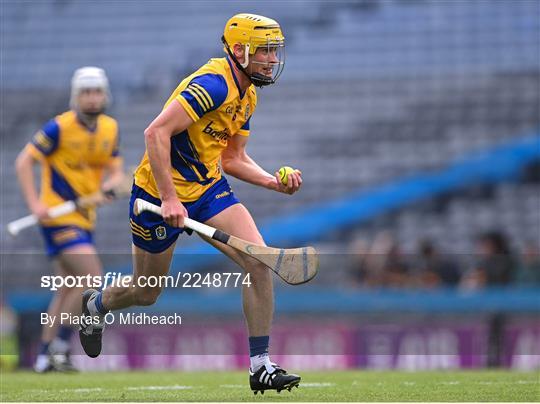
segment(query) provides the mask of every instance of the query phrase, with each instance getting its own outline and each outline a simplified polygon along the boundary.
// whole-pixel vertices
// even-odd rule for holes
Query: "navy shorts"
[[[135,199],[140,198],[159,206],[161,206],[161,200],[152,196],[141,188],[134,184],[132,190],[130,204],[130,225],[132,233],[132,238],[134,245],[150,253],[159,253],[164,251],[172,245],[185,229],[172,227],[166,224],[160,215],[147,211],[143,212],[137,216],[133,214],[133,207]],[[189,218],[203,223],[227,208],[239,202],[229,185],[226,179],[223,177],[210,187],[197,201],[182,203],[188,212]]]
[[[40,227],[45,240],[46,248],[46,252],[49,257],[54,257],[61,253],[64,250],[78,244],[93,244],[93,239],[92,232],[89,231],[76,226],[69,225],[67,226],[62,226]]]

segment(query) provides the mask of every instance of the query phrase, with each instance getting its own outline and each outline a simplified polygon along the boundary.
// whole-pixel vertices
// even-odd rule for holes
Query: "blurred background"
[[[259,105],[251,123],[250,155],[271,173],[286,164],[303,170],[303,190],[292,197],[270,192],[231,179],[232,188],[254,216],[268,244],[285,248],[313,244],[322,252],[319,276],[309,284],[291,288],[276,280],[276,313],[271,354],[286,368],[446,369],[503,366],[522,370],[540,368],[540,3],[536,0],[398,0],[237,2],[191,1],[1,1],[1,151],[1,225],[28,213],[16,182],[13,164],[18,152],[48,119],[68,109],[69,85],[74,69],[88,64],[104,68],[109,76],[114,102],[108,113],[119,121],[123,155],[127,165],[136,165],[144,152],[143,132],[180,81],[211,58],[224,56],[219,40],[226,20],[240,11],[260,14],[279,20],[286,38],[287,67],[276,85],[258,91]],[[83,369],[117,369],[136,368],[205,369],[247,365],[247,349],[238,288],[168,289],[147,313],[179,312],[184,316],[182,327],[110,327],[105,336],[107,354],[94,361],[78,355],[75,362]],[[39,312],[45,311],[50,294],[39,286],[39,278],[52,272],[38,230],[32,229],[13,240],[2,230],[1,301],[2,366],[30,366],[39,336]],[[128,210],[126,201],[101,209],[96,232],[97,246],[107,271],[131,273]],[[193,236],[180,239],[171,272],[221,272],[236,269]]]

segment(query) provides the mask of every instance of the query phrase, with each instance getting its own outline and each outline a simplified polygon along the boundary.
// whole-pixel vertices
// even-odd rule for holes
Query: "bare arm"
[[[123,158],[112,158],[109,162],[105,168],[106,179],[103,183],[102,188],[105,191],[112,189],[123,181],[125,174],[124,175]]]
[[[24,148],[17,157],[15,164],[18,182],[29,210],[40,219],[44,219],[48,217],[47,212],[47,207],[40,202],[34,179],[33,167],[37,162],[41,163],[42,162],[33,157],[28,148]]]
[[[271,189],[277,190],[276,178],[272,175],[260,167],[247,153],[245,149],[247,144],[248,138],[244,136],[236,135],[229,139],[227,148],[223,151],[221,161],[223,170],[228,174],[249,183]]]
[[[178,101],[172,101],[154,120],[144,132],[147,152],[153,175],[156,181],[162,202],[162,216],[169,225],[177,227],[183,227],[183,217],[187,216],[187,212],[178,199],[172,179],[171,171],[170,148],[170,138],[174,135],[183,131],[189,127],[193,122],[184,109]]]
[[[269,189],[284,193],[292,194],[298,190],[302,183],[301,173],[297,172],[292,174],[287,186],[282,185],[277,172],[273,176],[262,168],[247,154],[246,149],[248,138],[240,135],[236,135],[229,140],[227,148],[223,152],[221,161],[223,170],[227,173],[243,181]]]

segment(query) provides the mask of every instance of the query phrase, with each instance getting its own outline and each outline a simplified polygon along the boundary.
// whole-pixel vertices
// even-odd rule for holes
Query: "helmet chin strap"
[[[250,45],[246,44],[245,55],[246,53],[245,61],[242,65],[233,54],[230,49],[229,45],[226,41],[224,36],[222,36],[222,40],[227,50],[227,52],[235,64],[238,69],[257,87],[261,87],[276,83],[272,78],[271,78],[259,73],[255,73],[249,74],[246,69],[249,63],[249,53]]]

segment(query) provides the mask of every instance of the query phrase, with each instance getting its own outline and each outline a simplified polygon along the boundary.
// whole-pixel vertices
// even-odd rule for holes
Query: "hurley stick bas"
[[[276,248],[265,246],[256,245],[189,218],[184,218],[184,227],[188,228],[200,234],[212,239],[216,240],[252,257],[269,268],[288,284],[295,285],[306,283],[315,277],[318,271],[319,263],[319,259],[317,251],[312,246],[289,249]],[[139,198],[134,202],[134,214],[138,215],[145,211],[151,212],[161,216],[161,207]]]

